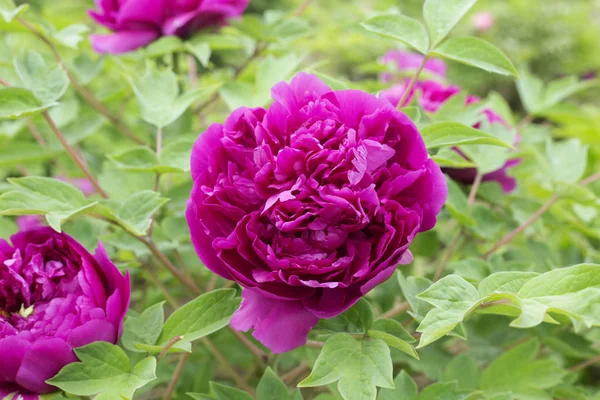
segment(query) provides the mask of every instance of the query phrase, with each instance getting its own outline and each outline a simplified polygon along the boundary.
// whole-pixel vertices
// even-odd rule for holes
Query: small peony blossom
[[[127,52],[145,46],[162,36],[169,36],[173,35],[185,38],[190,36],[198,30],[212,26],[220,26],[226,24],[229,19],[239,17],[248,6],[249,0],[100,0],[96,0],[97,10],[90,10],[89,14],[98,23],[114,32],[108,35],[91,35],[92,46],[97,52],[117,54]]]
[[[434,113],[448,100],[453,96],[461,92],[457,86],[443,84],[433,81],[418,81],[415,85],[403,106],[406,106],[414,100],[415,96],[420,106],[427,112]],[[498,170],[484,175],[482,181],[494,181],[499,183],[505,192],[510,192],[516,188],[516,180],[507,174],[507,170],[521,163],[519,159],[514,159],[506,162],[504,166]],[[457,168],[444,168],[443,171],[448,174],[451,178],[468,184],[472,183],[475,179],[477,171],[473,168],[455,169]],[[389,101],[392,105],[397,106],[404,92],[408,86],[408,82],[406,81],[402,84],[395,85],[381,92],[380,97]],[[483,114],[490,124],[498,123],[510,128],[506,122],[497,114],[490,109],[484,109]],[[466,104],[474,104],[481,100],[474,96],[467,96]],[[514,145],[518,144],[520,137],[516,135]],[[460,150],[454,149],[465,158],[467,158]],[[479,123],[473,127],[479,128]]]
[[[495,20],[493,14],[490,12],[484,11],[486,12],[480,12],[475,14],[472,18],[472,25],[477,31],[482,32],[486,32],[490,30],[495,24]]]
[[[77,361],[73,349],[97,341],[116,343],[120,338],[123,322],[129,303],[130,293],[129,278],[122,275],[108,258],[103,247],[99,246],[94,256],[67,234],[56,232],[50,228],[43,227],[17,233],[11,237],[12,245],[0,238],[0,398],[16,392],[24,399],[37,399],[37,395],[50,392],[55,389],[44,382],[59,372],[65,365]]]
[[[202,262],[214,272],[241,285],[243,302],[230,322],[235,329],[246,331],[253,328],[255,338],[276,353],[288,351],[304,344],[310,331],[320,318],[332,318],[345,311],[376,286],[388,279],[399,264],[407,264],[413,259],[408,247],[417,234],[432,228],[447,196],[445,179],[438,165],[429,157],[423,141],[414,124],[386,101],[364,92],[351,90],[333,91],[315,76],[301,73],[289,83],[279,83],[272,90],[273,104],[268,108],[239,108],[222,124],[213,124],[198,139],[192,151],[191,168],[194,183],[186,214],[194,246]]]
[[[420,54],[396,49],[388,51],[384,56],[380,58],[380,63],[385,64],[394,64],[395,68],[399,71],[407,72],[416,71],[422,63],[424,56]],[[447,75],[447,65],[443,60],[435,58],[429,58],[425,64],[424,71],[434,74],[442,78]],[[381,79],[385,82],[390,82],[393,77],[391,73],[387,72],[381,75]]]

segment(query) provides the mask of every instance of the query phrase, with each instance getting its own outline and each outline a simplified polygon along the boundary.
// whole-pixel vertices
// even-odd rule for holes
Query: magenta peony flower
[[[494,15],[490,12],[480,12],[475,14],[472,18],[472,24],[475,30],[482,32],[486,32],[490,30],[494,26],[495,22]]]
[[[109,35],[90,35],[92,45],[97,52],[117,54],[131,51],[148,44],[162,36],[176,35],[184,38],[205,27],[223,25],[231,18],[239,17],[247,7],[250,0],[96,0],[98,11],[92,10],[88,12],[95,21],[115,32]]]
[[[423,61],[423,55],[397,49],[388,51],[380,60],[380,63],[385,64],[393,63],[398,71],[416,71]],[[447,65],[443,60],[435,58],[429,58],[425,64],[424,71],[426,71],[444,78],[447,73]],[[385,82],[390,82],[392,79],[392,74],[388,72],[381,75],[381,79]]]
[[[288,351],[304,344],[311,328],[322,318],[332,318],[346,310],[373,288],[390,277],[398,264],[408,264],[412,258],[408,248],[417,233],[432,229],[448,193],[442,171],[429,157],[420,134],[410,120],[386,101],[360,91],[333,91],[314,75],[300,74],[289,84],[281,82],[272,89],[273,103],[268,110],[243,108],[234,111],[224,124],[214,124],[198,138],[192,152],[191,166],[194,185],[186,212],[193,243],[200,258],[212,271],[243,286],[243,303],[233,317],[232,327],[244,331],[254,328],[253,336],[276,353]]]
[[[403,106],[409,105],[413,100],[416,95],[420,106],[427,112],[434,113],[449,99],[460,92],[460,88],[452,85],[446,85],[433,81],[419,81],[415,85]],[[504,166],[498,170],[484,175],[482,181],[495,181],[499,183],[505,192],[510,192],[516,188],[516,180],[508,175],[507,170],[519,164],[521,159],[514,159],[506,162]],[[455,168],[444,168],[443,171],[448,174],[451,178],[468,184],[473,183],[477,173],[476,169],[472,168],[457,169]],[[392,105],[397,106],[402,96],[408,85],[408,81],[401,85],[395,85],[388,89],[381,92],[380,97],[389,101]],[[502,124],[509,128],[508,124],[497,114],[490,109],[485,109],[483,112],[488,122],[493,124],[498,123]],[[467,96],[467,104],[474,104],[481,100],[474,96]],[[515,138],[515,146],[521,140],[518,134]],[[458,153],[467,158],[460,150],[455,149]],[[479,128],[479,123],[473,127]]]
[[[0,398],[18,391],[25,398],[37,398],[36,394],[49,393],[54,388],[44,382],[53,377],[66,365],[77,360],[72,349],[97,341],[117,342],[120,336],[124,317],[129,305],[130,291],[129,278],[122,275],[108,258],[103,247],[99,246],[94,256],[67,234],[56,232],[50,228],[40,228],[15,234],[11,239],[13,246],[0,238]]]

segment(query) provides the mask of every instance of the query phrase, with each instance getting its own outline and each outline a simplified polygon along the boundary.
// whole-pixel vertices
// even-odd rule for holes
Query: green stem
[[[402,96],[398,104],[398,109],[403,108],[405,103],[409,97],[415,85],[429,58],[428,54],[423,57],[423,59],[421,63],[417,69],[415,74],[409,83]]]

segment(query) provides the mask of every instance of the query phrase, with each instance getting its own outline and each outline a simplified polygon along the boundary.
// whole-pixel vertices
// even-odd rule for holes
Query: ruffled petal
[[[123,31],[108,35],[90,35],[93,49],[99,53],[119,54],[133,51],[150,43],[159,37],[159,33],[152,30],[147,30],[143,31]]]
[[[231,321],[231,325],[235,330],[246,331],[254,327],[253,336],[275,354],[290,351],[305,344],[309,332],[318,322],[319,318],[308,312],[300,301],[280,301],[264,297],[249,289],[245,289],[242,293],[242,302],[241,306],[234,315]]]

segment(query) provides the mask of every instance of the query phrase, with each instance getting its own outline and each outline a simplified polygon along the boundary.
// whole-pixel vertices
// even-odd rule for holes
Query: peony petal
[[[130,24],[137,24],[144,23],[159,27],[164,19],[166,3],[170,0],[128,0],[120,7],[117,19],[118,27],[122,29],[127,27]]]
[[[102,341],[114,344],[117,342],[117,328],[111,323],[105,320],[99,320],[98,319],[89,321],[83,325],[76,328],[71,332],[67,340],[70,346],[74,348],[82,347],[96,341]]]
[[[231,325],[234,329],[244,331],[254,328],[253,336],[276,354],[290,351],[305,344],[309,332],[318,322],[319,318],[308,312],[300,301],[280,301],[265,297],[249,289],[244,289],[242,293],[242,302],[241,306],[234,315],[231,321]]]
[[[17,336],[8,336],[0,340],[0,355],[2,361],[0,363],[0,382],[14,382],[24,357],[31,344],[30,342],[21,339]]]
[[[144,46],[150,43],[159,37],[159,33],[151,30],[142,30],[138,31],[123,31],[108,35],[90,35],[90,39],[92,43],[92,47],[99,53],[104,53],[119,54],[129,52]]]
[[[30,348],[24,358],[16,379],[17,384],[30,391],[36,393],[48,393],[54,390],[53,387],[45,383],[45,381],[55,376],[64,366],[77,360],[71,347],[65,341],[58,339],[42,339],[36,341]]]

